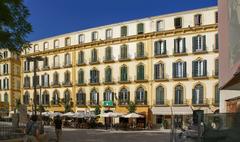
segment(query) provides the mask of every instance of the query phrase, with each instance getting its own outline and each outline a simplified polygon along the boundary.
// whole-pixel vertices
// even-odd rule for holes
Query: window
[[[43,68],[45,69],[49,67],[48,61],[48,57],[45,57],[43,60]]]
[[[7,93],[5,93],[4,96],[4,101],[5,103],[9,103],[9,98]]]
[[[9,79],[8,78],[4,78],[3,81],[3,89],[8,90],[9,88]]]
[[[173,78],[183,78],[187,77],[186,72],[186,66],[187,68],[186,62],[178,61],[180,62],[173,63]]]
[[[174,39],[174,54],[177,54],[186,53],[186,47],[185,38],[176,38],[178,39]]]
[[[49,46],[48,42],[44,42],[43,47],[44,45],[44,50],[46,50],[50,47]]]
[[[8,74],[8,64],[4,64],[3,67],[3,74]]]
[[[108,29],[107,28],[106,33],[105,37],[106,35],[106,39],[111,39],[113,35],[112,29]]]
[[[64,93],[64,102],[65,104],[71,101],[70,93],[69,90],[66,90]]]
[[[2,80],[0,78],[0,90],[2,90]],[[1,99],[1,96],[0,98]],[[1,103],[1,100],[0,101]]]
[[[154,65],[154,79],[156,80],[160,79],[164,79],[164,64],[162,63],[158,63]]]
[[[56,72],[54,72],[53,77],[53,85],[59,85],[59,74]]]
[[[137,34],[144,34],[144,24],[143,23],[139,23],[138,25],[137,23]]]
[[[65,55],[65,66],[67,67],[71,66],[71,57],[69,53],[68,53],[66,54]]]
[[[161,55],[165,55],[166,53],[166,40],[161,40],[159,41],[155,41],[154,46],[154,55],[156,56]]]
[[[192,99],[192,104],[203,104],[203,86],[199,84],[195,86],[193,90]]]
[[[219,75],[219,60],[217,59],[215,59],[215,70],[214,75],[217,76]]]
[[[24,61],[24,71],[30,71],[30,62],[26,61]]]
[[[219,84],[215,85],[215,93],[214,100],[214,104],[219,104],[220,98],[220,94],[219,85],[217,85]]]
[[[158,86],[156,89],[156,105],[164,105],[165,103],[164,90],[165,89],[161,86]]]
[[[8,51],[4,51],[3,53],[3,57],[6,58],[8,58]]]
[[[178,17],[174,19],[174,25],[176,29],[181,28],[182,28],[182,18],[180,17]]]
[[[41,76],[42,83],[42,87],[49,87],[49,75],[45,73],[45,74]]]
[[[78,72],[78,84],[84,84],[84,72],[81,68]]]
[[[94,88],[90,93],[90,104],[93,105],[98,105],[99,103],[99,94]]]
[[[202,15],[200,14],[198,14],[194,16],[194,22],[195,26],[198,26],[202,25]]]
[[[104,98],[102,99],[105,101],[114,101],[114,94],[110,89],[106,89],[103,95]]]
[[[59,46],[59,40],[54,40],[54,48],[58,48]]]
[[[93,70],[90,70],[90,83],[99,83],[99,71],[95,69],[91,69]]]
[[[219,38],[218,34],[215,34],[215,48],[213,49],[218,50],[219,48]]]
[[[215,23],[218,23],[218,12],[215,12]]]
[[[192,49],[193,47],[193,52],[199,52],[206,51],[206,36],[204,35],[205,36],[197,35],[199,36],[195,36],[192,38],[193,44],[192,42],[193,46]]]
[[[175,87],[175,93],[174,104],[183,104],[183,87],[180,85],[179,85]]]
[[[193,68],[192,67],[193,71],[192,69],[193,73],[193,77],[203,77],[207,76],[207,60],[196,60],[198,61],[194,61],[192,62],[193,66],[192,64]]]
[[[85,63],[84,56],[84,52],[82,51],[81,50],[78,54],[78,64],[80,65]]]
[[[162,20],[160,20],[156,22],[156,30],[157,32],[162,31],[164,30],[165,24],[164,26],[164,21]]]
[[[144,72],[144,65],[143,64],[139,64],[137,67],[137,80],[144,80],[145,79]]]
[[[122,26],[121,29],[121,37],[124,37],[128,35],[128,30],[127,26]]]
[[[29,88],[30,86],[30,77],[29,76],[25,76],[24,79],[24,88]]]
[[[129,103],[130,99],[130,93],[126,88],[122,88],[119,93],[119,105],[127,105]]]
[[[59,58],[59,56],[57,55],[54,56],[54,62],[53,60],[54,64],[54,67],[60,67]]]
[[[49,93],[46,91],[44,91],[42,97],[42,104],[45,105],[49,105]]]
[[[56,90],[53,92],[52,103],[54,105],[58,105],[60,102],[59,92]]]
[[[34,88],[35,85],[38,86],[40,85],[40,82],[38,74],[35,78],[33,75],[32,80],[32,85]]]
[[[27,90],[23,96],[23,104],[28,105],[29,105],[30,96],[28,91]]]
[[[79,44],[86,42],[85,41],[85,36],[82,34],[80,34],[79,37]]]
[[[136,57],[144,57],[145,56],[144,49],[144,43],[143,42],[139,42],[138,44],[137,42],[137,53]]]
[[[126,65],[122,65],[124,66],[121,66],[120,73],[121,73],[120,80],[121,81],[128,81],[128,69]]]
[[[128,57],[128,49],[127,45],[121,45],[120,50],[120,55],[121,53],[120,58],[121,59],[127,59]]]
[[[36,45],[34,45],[34,52],[35,52],[39,51],[39,47],[36,43]]]
[[[65,39],[65,46],[70,46],[71,45],[71,41],[70,37],[66,38]]]
[[[111,83],[112,81],[112,69],[108,66],[105,70],[105,82],[107,83]]]
[[[92,41],[94,41],[98,40],[98,32],[94,31],[96,32],[92,32]]]
[[[77,94],[76,95],[77,101],[77,105],[85,105],[86,103],[86,95],[84,91],[83,90],[79,90]]]
[[[144,90],[144,88],[140,87],[136,90],[135,103],[138,105],[146,105],[147,103],[147,91]]]
[[[97,62],[98,60],[97,49],[92,49],[91,54],[91,62]]]
[[[71,72],[67,71],[64,73],[64,85],[70,85],[71,84],[70,73]]]
[[[112,48],[111,47],[107,47],[105,50],[105,60],[107,61],[112,60]]]

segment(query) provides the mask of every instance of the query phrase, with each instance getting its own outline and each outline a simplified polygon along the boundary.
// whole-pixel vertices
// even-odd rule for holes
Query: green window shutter
[[[178,49],[177,51],[178,45],[178,40],[176,39],[174,39],[174,53],[178,53]]]
[[[160,41],[155,41],[154,44],[154,53],[155,57],[157,55],[159,55],[159,49],[158,45],[159,43],[158,42]]]
[[[195,77],[196,77],[196,71],[197,73],[196,68],[196,61],[192,61],[192,76]]]
[[[192,89],[192,104],[196,104],[196,96],[195,89]]]
[[[137,33],[139,34],[143,34],[144,32],[144,25],[145,24],[141,23],[137,25]]]
[[[218,37],[219,39],[218,34],[215,34],[215,49],[219,49],[219,45],[218,47],[219,43],[219,41]]]
[[[194,36],[192,38],[192,48],[193,52],[196,52],[197,40],[196,42],[197,38],[198,37]]]
[[[182,41],[183,53],[187,52],[186,51],[186,45],[185,38],[182,38]]]
[[[207,60],[204,60],[203,63],[204,70],[203,68],[204,71],[203,73],[205,77],[206,75],[207,77]]]
[[[203,43],[202,47],[203,45],[203,51],[206,51],[206,47],[207,49],[206,44],[206,35],[205,35],[203,36],[202,37]]]
[[[145,91],[144,94],[144,104],[147,105],[147,99],[148,101],[147,96],[147,91]]]
[[[203,93],[203,86],[200,87],[199,96],[200,94],[199,99],[199,101],[202,105],[203,103],[204,93],[203,95],[204,91]]]
[[[172,74],[173,78],[176,78],[176,63],[173,63],[172,66],[172,70],[173,76]]]
[[[187,63],[185,61],[183,64],[183,70],[184,68],[183,75],[185,77],[187,77]]]
[[[166,54],[166,40],[163,41],[164,46],[164,50],[163,54]]]

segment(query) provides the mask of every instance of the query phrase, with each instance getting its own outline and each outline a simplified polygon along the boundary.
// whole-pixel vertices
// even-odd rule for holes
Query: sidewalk
[[[161,129],[147,130],[134,130],[136,131],[132,130],[122,130],[108,129],[109,130],[101,129],[93,129],[93,130],[101,132],[117,133],[169,133],[172,131],[169,129]]]

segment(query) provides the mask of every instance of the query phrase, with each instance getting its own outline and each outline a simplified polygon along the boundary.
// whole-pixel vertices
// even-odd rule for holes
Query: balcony
[[[161,76],[154,79],[155,83],[156,82],[168,81],[169,79],[169,75],[164,74],[164,75]]]
[[[30,89],[30,87],[31,89],[30,84],[29,85],[25,84],[23,86],[24,89]]]
[[[86,105],[86,101],[84,100],[78,100],[76,103],[77,106],[80,107],[85,107]]]
[[[148,76],[146,75],[142,76],[135,76],[134,82],[135,81],[137,83],[141,83],[148,82]]]
[[[131,57],[128,53],[128,55],[124,56],[126,55],[119,55],[118,60],[120,61],[118,62],[131,61]]]
[[[212,73],[213,77],[215,78],[219,78],[219,71],[218,70],[214,70]]]
[[[171,78],[175,81],[179,81],[188,80],[188,76],[190,76],[188,74],[184,74],[180,76],[179,74],[179,76],[173,75],[173,78]]]
[[[173,51],[173,56],[184,56],[188,55],[186,48],[184,52],[177,52]]]
[[[66,64],[68,63],[64,63],[63,66],[63,68],[68,68],[72,67],[72,64],[70,63]]]
[[[94,106],[92,107],[96,106],[99,106],[99,101],[97,100],[90,100],[88,103],[89,106]]]
[[[129,100],[120,100],[119,98],[118,102],[118,106],[128,106],[129,102]]]
[[[24,73],[30,73],[30,69],[28,70],[24,70]]]
[[[166,51],[165,53],[157,54],[155,52],[154,57],[157,58],[161,58],[168,57],[168,52]]]
[[[93,59],[94,58],[89,58],[89,64],[92,65],[100,64],[100,59],[99,58]]]
[[[143,60],[148,58],[148,53],[144,52],[145,53],[135,53],[135,59],[138,60]]]
[[[165,100],[156,100],[155,104],[153,105],[158,106],[169,106],[170,102],[170,100],[163,99]]]
[[[144,106],[148,105],[147,100],[135,100],[135,104],[139,106]]]
[[[46,65],[42,67],[42,71],[45,71],[50,70],[50,67],[47,65]]]
[[[193,54],[203,54],[208,53],[206,49],[195,49],[197,50],[193,51]]]
[[[87,84],[87,80],[82,80],[80,81],[81,80],[77,81],[76,80],[77,84],[75,85],[80,86],[86,86]]]
[[[48,84],[44,84],[40,87],[45,88],[50,88],[50,85]]]
[[[198,100],[193,100],[192,98],[192,105],[195,106],[208,106],[208,102],[210,102],[206,99],[200,100],[196,101]]]
[[[118,81],[119,79],[118,83],[121,84],[127,84],[131,83],[131,78],[130,77],[124,78],[119,77]]]
[[[116,84],[115,83],[115,79],[112,78],[110,79],[103,78],[102,80],[104,80],[103,84],[108,85]]]
[[[60,69],[61,68],[60,65],[52,65],[52,69]]]
[[[93,85],[92,86],[96,85],[100,85],[100,81],[98,80],[91,80],[90,78],[89,83],[89,85]]]
[[[77,66],[83,66],[88,65],[86,63],[88,62],[86,60],[80,61],[78,60]]]
[[[109,56],[104,56],[103,58],[103,62],[106,63],[114,63],[115,61],[115,57],[111,56],[107,57]]]
[[[212,51],[215,52],[219,52],[219,50],[218,46],[214,45],[213,44]]]
[[[52,82],[51,85],[51,87],[56,88],[60,88],[61,86],[60,82]]]
[[[72,87],[72,83],[70,82],[63,82],[62,85],[64,87]]]
[[[178,101],[172,100],[172,105],[175,106],[184,106],[188,105],[188,101],[184,99],[185,100],[180,100]]]
[[[193,74],[193,77],[192,78],[196,80],[201,79],[207,79],[208,77],[208,73],[204,74]]]

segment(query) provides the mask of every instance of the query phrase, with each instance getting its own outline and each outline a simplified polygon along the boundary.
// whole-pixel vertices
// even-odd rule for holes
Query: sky
[[[61,34],[77,31],[98,26],[121,22],[136,19],[159,15],[181,11],[213,6],[217,6],[217,0],[24,0],[25,5],[27,6],[31,14],[27,20],[32,24],[33,28],[33,32],[29,34],[27,40],[32,41],[37,40]]]

